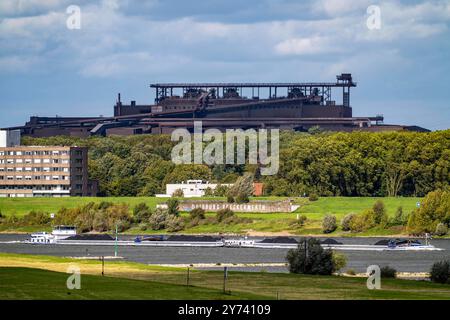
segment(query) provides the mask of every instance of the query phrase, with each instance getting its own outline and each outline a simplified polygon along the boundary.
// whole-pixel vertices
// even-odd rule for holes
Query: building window
[[[41,163],[41,159],[34,159],[34,163],[36,164],[40,164]]]
[[[50,163],[50,159],[43,159],[43,163]]]

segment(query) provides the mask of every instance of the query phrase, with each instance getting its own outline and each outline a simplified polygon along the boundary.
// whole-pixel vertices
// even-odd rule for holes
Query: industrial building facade
[[[215,83],[158,83],[149,85],[155,90],[155,104],[138,104],[133,99],[130,104],[123,104],[119,93],[112,117],[32,117],[25,125],[7,128],[9,130],[20,130],[22,134],[35,137],[46,137],[60,135],[83,137],[98,135],[168,134],[178,128],[185,128],[192,131],[195,121],[202,121],[203,129],[214,128],[224,131],[228,129],[271,128],[300,131],[307,131],[313,127],[318,126],[325,130],[336,131],[385,131],[396,130],[429,131],[416,126],[385,125],[383,115],[353,117],[350,93],[357,85],[350,73],[343,73],[336,76],[336,80],[331,82]]]
[[[96,196],[97,192],[97,183],[88,179],[88,159],[87,155],[88,149],[83,147],[42,146],[16,146],[12,147],[0,147],[0,197],[55,197],[78,196]]]

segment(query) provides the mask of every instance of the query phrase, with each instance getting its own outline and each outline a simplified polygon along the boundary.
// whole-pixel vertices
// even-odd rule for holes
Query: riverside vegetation
[[[236,213],[230,210],[222,210],[216,213],[206,212],[201,209],[195,209],[190,212],[179,212],[178,207],[179,200],[175,198],[164,199],[168,205],[168,209],[156,208],[155,198],[140,198],[149,200],[134,204],[123,202],[123,199],[101,198],[71,207],[65,206],[56,211],[55,218],[50,219],[50,212],[43,206],[19,215],[12,213],[0,214],[0,231],[22,231],[27,232],[44,229],[50,229],[52,225],[63,224],[76,225],[80,232],[112,232],[117,225],[119,232],[136,233],[157,233],[172,232],[195,233],[247,233],[253,231],[269,233],[282,231],[300,235],[314,234],[341,235],[378,235],[401,234],[421,235],[426,232],[439,236],[447,236],[450,220],[450,191],[437,190],[430,193],[420,201],[420,207],[416,207],[416,199],[402,198],[323,198],[313,201],[303,198],[294,199],[301,206],[295,213]]]
[[[252,173],[256,179],[264,183],[266,196],[285,196],[294,197],[306,195],[329,196],[376,197],[391,196],[411,196],[422,197],[431,191],[448,187],[450,179],[450,130],[429,133],[397,132],[371,133],[367,132],[312,134],[286,131],[280,133],[280,170],[275,176],[260,176],[256,165],[174,165],[171,160],[171,151],[174,144],[168,135],[146,135],[79,138],[62,136],[46,138],[23,138],[23,145],[76,145],[89,147],[89,177],[99,181],[100,196],[152,196],[158,193],[164,193],[166,183],[178,183],[191,179],[199,179],[221,183],[232,183],[246,172]]]

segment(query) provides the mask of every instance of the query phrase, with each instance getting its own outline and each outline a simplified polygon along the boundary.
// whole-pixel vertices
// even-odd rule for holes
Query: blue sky
[[[111,115],[117,94],[121,92],[123,101],[137,100],[141,104],[153,103],[154,95],[148,84],[157,82],[294,81],[334,81],[336,73],[351,72],[359,86],[352,91],[353,115],[362,116],[385,115],[385,123],[417,125],[435,130],[450,128],[450,1],[404,1],[326,0],[311,1],[269,0],[250,1],[224,0],[186,1],[180,0],[152,1],[114,0],[92,1],[79,0],[0,0],[0,127],[21,125],[32,115],[88,116]],[[81,10],[81,30],[69,30],[66,26],[68,5],[78,5]],[[370,30],[366,24],[369,15],[366,10],[371,4],[380,7],[381,29]]]

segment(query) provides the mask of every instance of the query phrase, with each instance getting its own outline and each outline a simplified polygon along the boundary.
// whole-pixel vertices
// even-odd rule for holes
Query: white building
[[[176,184],[166,184],[166,194],[157,194],[156,197],[171,197],[175,191],[180,190],[183,192],[184,197],[201,197],[205,195],[205,190],[209,188],[214,191],[219,184],[214,183],[204,182],[201,180],[186,180],[188,181]],[[220,184],[225,186],[230,186],[233,184]]]
[[[0,130],[0,147],[13,147],[18,146],[20,145],[21,135],[20,130],[13,130],[7,131],[9,130]]]

